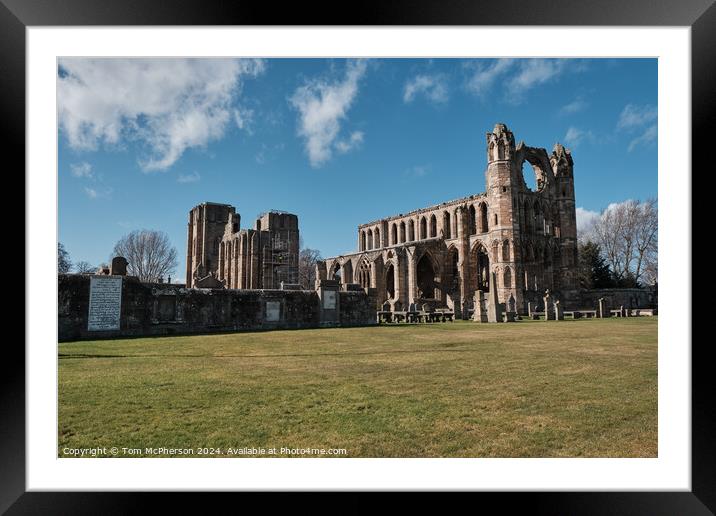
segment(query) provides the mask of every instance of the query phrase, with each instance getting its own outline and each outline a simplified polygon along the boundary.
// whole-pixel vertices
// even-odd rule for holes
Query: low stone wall
[[[605,309],[619,309],[622,305],[625,309],[638,308],[657,308],[658,304],[658,300],[656,291],[652,289],[625,288],[621,289],[597,289],[580,291],[580,306],[574,307],[577,309],[598,309],[598,300],[603,297],[605,304]]]
[[[119,306],[118,329],[89,330],[90,290],[91,275],[58,275],[58,337],[60,341],[121,337],[220,332],[247,330],[313,328],[323,326],[320,298],[316,291],[282,290],[187,289],[182,285],[160,284],[145,284],[132,277],[114,276],[121,284],[121,302]],[[376,324],[375,299],[364,292],[336,292],[340,297],[337,326],[359,326]]]
[[[340,318],[341,326],[362,326],[367,324],[366,321],[371,321],[371,324],[376,324],[377,319],[376,310],[377,296],[373,288],[371,293],[367,296],[364,290],[358,291],[341,291],[339,294]]]

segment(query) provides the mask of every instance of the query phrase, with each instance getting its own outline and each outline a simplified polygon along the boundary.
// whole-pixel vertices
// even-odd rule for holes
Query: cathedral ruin
[[[360,225],[357,232],[358,252],[327,259],[318,265],[317,280],[334,279],[345,285],[356,283],[366,289],[376,289],[379,305],[389,305],[392,311],[406,310],[412,304],[454,310],[456,317],[468,318],[474,307],[475,292],[495,290],[500,303],[513,303],[519,313],[526,313],[528,301],[538,305],[547,288],[566,304],[579,302],[577,270],[577,240],[573,161],[570,151],[558,143],[549,155],[545,149],[515,143],[513,133],[503,124],[498,124],[486,136],[487,168],[485,172],[486,192],[469,196]],[[523,175],[524,162],[531,164],[536,176],[536,190],[529,189]]]
[[[531,319],[562,320],[569,309],[571,318],[656,315],[656,292],[644,289],[580,289],[578,279],[577,240],[573,161],[570,151],[557,143],[550,155],[545,149],[515,143],[514,134],[503,124],[498,124],[486,136],[487,167],[485,192],[369,222],[357,228],[357,251],[317,262],[315,285],[298,285],[299,232],[297,215],[281,211],[269,211],[258,216],[252,229],[240,229],[240,215],[232,205],[206,202],[192,208],[188,216],[186,284],[145,283],[126,275],[127,260],[117,256],[110,267],[100,275],[62,274],[58,276],[58,333],[60,341],[146,335],[161,335],[265,329],[374,325],[380,322],[436,322],[459,318],[485,322],[516,321],[522,313]],[[529,188],[523,175],[526,162],[535,172],[535,189]]]
[[[189,213],[187,251],[186,288],[270,289],[276,289],[297,283],[298,275],[299,232],[297,215],[279,211],[270,211],[260,215],[255,221],[253,229],[240,229],[240,215],[232,205],[206,202],[193,208]]]

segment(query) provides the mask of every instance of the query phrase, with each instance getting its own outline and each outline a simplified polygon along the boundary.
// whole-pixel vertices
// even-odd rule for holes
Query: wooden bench
[[[378,324],[379,323],[389,323],[393,321],[393,317],[392,316],[393,312],[380,310],[382,311],[377,311]]]

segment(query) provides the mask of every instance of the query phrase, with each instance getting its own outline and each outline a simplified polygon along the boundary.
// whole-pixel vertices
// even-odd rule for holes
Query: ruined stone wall
[[[206,202],[192,208],[189,213],[187,247],[187,253],[186,258],[187,262],[186,283],[190,287],[195,285],[198,280],[216,272],[219,265],[219,244],[225,232],[225,228],[230,221],[238,227],[241,217],[235,213],[235,208],[230,205]]]
[[[322,326],[320,302],[316,291],[282,290],[187,289],[183,286],[164,284],[146,284],[133,277],[120,277],[122,282],[120,326],[118,330],[88,331],[91,275],[58,275],[58,337],[60,341],[98,339],[118,337],[162,335],[277,329],[313,328]],[[376,325],[374,298],[361,291],[340,293],[340,313],[336,326]]]
[[[388,303],[393,309],[424,302],[453,309],[458,316],[464,317],[472,310],[474,291],[495,289],[502,304],[513,296],[518,311],[526,311],[526,305],[532,298],[540,299],[546,289],[567,303],[578,302],[576,219],[572,158],[569,150],[557,143],[550,156],[545,149],[527,146],[522,142],[516,143],[514,136],[504,124],[498,124],[486,136],[487,167],[485,171],[485,192],[363,224],[358,227],[358,252],[325,259],[317,275],[345,283],[358,283],[365,288],[375,288],[378,294],[378,307]],[[524,176],[528,164],[535,173],[535,190],[528,187]]]
[[[376,309],[377,297],[374,293],[369,295],[362,291],[339,291],[340,320],[341,326],[365,326],[367,321],[376,321]]]
[[[281,283],[297,283],[298,277],[299,232],[297,216],[286,212],[272,211],[259,215],[253,229],[240,229],[240,215],[232,205],[206,202],[193,208],[189,213],[187,240],[187,260],[186,285],[191,288],[270,289],[280,288]]]
[[[576,308],[591,309],[597,309],[599,299],[603,297],[607,309],[617,309],[622,306],[625,308],[658,308],[658,298],[657,291],[652,288],[617,288],[613,289],[604,289],[582,290],[579,293],[579,306]]]

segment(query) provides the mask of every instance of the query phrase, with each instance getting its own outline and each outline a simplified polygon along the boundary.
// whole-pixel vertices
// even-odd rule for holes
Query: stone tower
[[[299,228],[297,216],[288,212],[274,211],[266,212],[257,218],[253,229],[240,229],[240,215],[232,205],[205,202],[194,207],[189,213],[187,251],[187,269],[186,284],[188,288],[276,289],[298,283]]]
[[[573,159],[569,150],[558,143],[554,146],[550,161],[555,178],[554,192],[557,215],[554,222],[556,236],[560,241],[560,262],[556,277],[560,279],[557,288],[566,292],[577,290],[578,282],[575,272],[578,264],[577,247],[576,211],[573,168]]]
[[[495,290],[501,303],[506,302],[510,295],[514,296],[518,303],[522,302],[522,284],[517,266],[518,261],[515,243],[519,238],[519,222],[514,215],[522,183],[520,173],[515,164],[518,160],[513,133],[504,124],[498,123],[486,136],[488,165],[485,174],[486,191],[489,209],[487,219],[491,270],[498,285],[490,285],[490,290]]]
[[[226,225],[230,219],[237,229],[240,225],[240,216],[231,205],[206,202],[196,206],[189,212],[186,268],[186,285],[190,287],[194,286],[197,280],[205,278],[216,273],[219,263],[219,246],[225,231]]]
[[[260,259],[262,276],[261,281],[262,288],[280,288],[281,283],[294,284],[298,282],[298,271],[299,239],[298,217],[294,214],[278,211],[270,211],[263,214],[256,220],[255,228],[260,234],[262,253]]]

